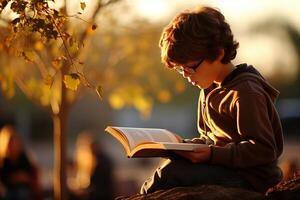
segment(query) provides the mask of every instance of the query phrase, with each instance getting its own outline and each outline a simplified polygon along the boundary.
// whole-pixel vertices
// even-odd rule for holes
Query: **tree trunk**
[[[54,200],[67,200],[68,196],[67,181],[66,182],[67,175],[66,171],[67,167],[67,132],[68,134],[67,125],[70,105],[68,104],[66,96],[67,90],[62,83],[61,85],[61,99],[59,107],[59,111],[57,113],[53,112],[53,133],[54,139],[53,137],[54,147],[54,167],[53,184]],[[64,69],[61,74],[62,78],[66,73],[66,69]]]
[[[65,200],[67,199],[67,195],[66,174],[66,151],[67,147],[66,134],[66,125],[64,117],[59,114],[60,115],[55,115],[53,116],[54,136],[54,172],[53,181],[54,199],[57,200]]]

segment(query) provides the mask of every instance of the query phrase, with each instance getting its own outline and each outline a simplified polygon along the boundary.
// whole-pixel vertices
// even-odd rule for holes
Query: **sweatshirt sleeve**
[[[249,93],[251,94],[242,95],[236,100],[235,105],[234,112],[238,134],[240,135],[241,141],[228,143],[224,146],[211,146],[212,154],[211,163],[238,168],[243,168],[267,164],[277,159],[276,142],[272,127],[271,116],[272,110],[270,110],[275,108],[270,107],[271,100],[262,94],[256,93]]]

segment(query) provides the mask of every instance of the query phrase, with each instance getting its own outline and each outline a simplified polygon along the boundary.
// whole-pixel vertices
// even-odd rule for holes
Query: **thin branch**
[[[110,5],[111,4],[115,3],[121,0],[111,0],[103,4],[102,4],[100,0],[99,1],[99,2],[96,7],[93,13],[90,21],[92,21],[89,23],[94,24],[96,20],[96,18],[97,16],[102,9]],[[88,26],[85,31],[82,34],[79,40],[79,43],[81,46],[86,39],[88,34],[88,30],[89,28]]]
[[[33,51],[36,56],[38,59],[37,63],[36,61],[33,61],[33,62],[38,68],[40,72],[42,77],[45,78],[48,74],[47,68],[46,65],[38,52],[34,51]]]
[[[84,74],[78,70],[77,66],[74,64],[73,59],[68,49],[65,39],[64,40],[63,35],[55,21],[48,11],[44,11],[51,16],[51,20],[55,27],[58,33],[58,37],[62,40],[63,46],[66,52],[70,62],[71,62],[71,66],[73,66],[77,74],[83,79],[86,84],[87,87],[91,88],[95,88],[96,87],[92,85],[94,84],[91,84]],[[79,53],[75,54],[78,55],[78,54]]]
[[[104,8],[110,5],[111,4],[115,3],[121,0],[111,0],[103,4],[101,2],[103,1],[99,0],[99,1],[92,15],[90,22],[87,23],[90,24],[94,24],[96,20],[96,18],[100,11]],[[88,31],[90,27],[87,27],[83,33],[81,35],[79,40],[79,44],[80,46],[83,45],[84,41],[86,40],[88,35]],[[91,84],[83,73],[78,73],[84,80],[86,83],[87,87],[91,88],[95,88],[96,87]],[[80,51],[77,51],[74,55],[75,59],[80,53]],[[76,18],[78,18],[77,16]],[[85,21],[84,19],[83,21]]]
[[[68,49],[65,39],[64,40],[63,35],[58,26],[53,18],[48,11],[46,11],[47,15],[48,13],[50,17],[51,16],[51,20],[54,25],[56,29],[59,34],[58,35],[61,39],[64,47],[66,51],[67,55],[68,56],[72,66],[73,66],[76,71],[76,72],[80,72],[79,71],[73,61],[73,59]]]

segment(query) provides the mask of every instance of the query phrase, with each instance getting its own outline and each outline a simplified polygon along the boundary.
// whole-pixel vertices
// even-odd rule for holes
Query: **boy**
[[[191,83],[200,89],[198,109],[198,129],[201,137],[190,140],[183,140],[183,142],[192,142],[208,144],[205,148],[197,149],[192,152],[177,151],[175,155],[164,162],[149,179],[145,181],[141,189],[142,194],[153,192],[160,189],[166,189],[179,186],[190,186],[208,184],[221,185],[225,187],[237,187],[265,193],[269,187],[276,185],[282,178],[282,173],[276,162],[283,151],[283,141],[282,130],[279,117],[275,108],[274,102],[279,93],[270,85],[254,67],[244,64],[234,66],[231,62],[235,57],[238,44],[234,39],[230,27],[226,22],[223,15],[216,9],[209,7],[200,7],[194,10],[187,10],[176,16],[165,28],[161,36],[160,43],[162,62],[170,68],[176,69]]]

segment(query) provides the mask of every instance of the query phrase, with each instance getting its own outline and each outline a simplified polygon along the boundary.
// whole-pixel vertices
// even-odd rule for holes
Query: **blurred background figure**
[[[22,139],[13,126],[9,126],[7,125],[2,128],[0,132],[0,180],[2,187],[2,191],[3,199],[8,200],[38,200],[42,199],[42,189],[41,185],[39,181],[39,175],[37,166],[32,160],[25,148]]]
[[[71,192],[71,199],[75,200],[95,200],[101,199],[110,200],[114,198],[113,182],[113,165],[111,159],[102,151],[100,146],[97,142],[94,134],[90,132],[82,132],[78,137],[76,142],[75,157],[72,168],[71,176],[68,180],[68,184],[70,188]]]

